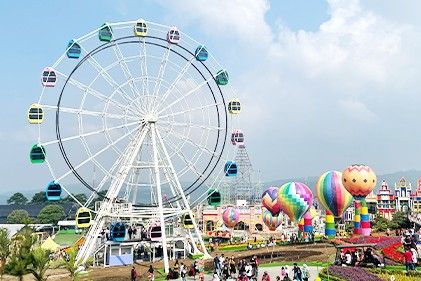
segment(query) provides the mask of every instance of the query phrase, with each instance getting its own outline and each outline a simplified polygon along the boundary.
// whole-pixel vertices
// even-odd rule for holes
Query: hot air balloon
[[[342,183],[342,173],[337,171],[328,171],[321,175],[318,180],[316,187],[317,196],[318,200],[326,210],[328,210],[336,217],[341,217],[344,211],[351,205],[353,200],[352,196],[345,188]]]
[[[266,226],[272,231],[276,230],[278,226],[282,223],[281,217],[278,215],[273,215],[269,210],[264,207],[262,209],[262,219]]]
[[[376,175],[372,169],[368,166],[364,165],[351,165],[344,170],[342,176],[342,181],[345,188],[356,200],[360,200],[366,197],[374,188],[377,180]]]
[[[270,187],[262,193],[262,205],[275,216],[276,216],[280,213],[281,209],[281,208],[277,199],[278,189],[279,188],[274,187]]]
[[[223,220],[225,225],[230,228],[234,227],[239,221],[239,215],[238,211],[235,208],[229,207],[225,209],[223,213]]]
[[[364,165],[351,165],[344,170],[342,176],[342,180],[343,184],[346,189],[355,199],[354,204],[355,213],[354,218],[354,234],[363,234],[364,236],[368,236],[371,234],[371,230],[368,212],[365,202],[365,197],[374,189],[377,180],[376,175],[372,169],[368,166]],[[363,223],[364,228],[360,228]],[[364,204],[364,208],[360,207]]]
[[[282,211],[288,215],[291,220],[295,222],[299,222],[306,212],[310,207],[312,205],[313,195],[309,187],[302,183],[296,182],[288,182],[280,187],[278,192],[278,196],[277,198],[280,205]]]

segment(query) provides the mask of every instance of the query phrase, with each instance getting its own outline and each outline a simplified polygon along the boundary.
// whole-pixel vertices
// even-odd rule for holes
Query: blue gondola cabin
[[[231,161],[227,161],[224,167],[225,176],[230,177],[237,176],[238,168],[237,170],[237,165],[236,163]]]
[[[70,40],[67,47],[67,51],[66,53],[68,58],[77,59],[79,59],[81,54],[81,46],[76,42],[74,40]]]
[[[62,188],[60,184],[54,181],[52,181],[47,185],[45,193],[46,195],[46,199],[49,201],[59,201],[61,198]]]
[[[203,45],[201,45],[197,47],[195,51],[195,56],[196,60],[201,61],[206,61],[208,58],[208,52],[205,46]]]

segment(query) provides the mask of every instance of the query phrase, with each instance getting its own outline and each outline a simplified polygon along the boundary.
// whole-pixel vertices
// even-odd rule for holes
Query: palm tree
[[[30,227],[25,226],[22,230],[15,235],[12,241],[11,253],[9,259],[9,261],[6,266],[6,271],[13,276],[17,276],[20,281],[23,280],[23,276],[28,273],[28,268],[31,263],[31,250],[33,246],[36,242],[36,237],[32,236],[33,231]]]
[[[32,250],[31,255],[31,265],[28,271],[33,274],[35,280],[40,281],[44,281],[48,278],[45,277],[46,272],[49,267],[49,260],[50,262],[49,256],[50,252],[49,251],[44,249],[40,246],[37,246]]]
[[[8,230],[4,228],[0,228],[0,279],[2,279],[4,272],[5,268],[6,260],[10,253],[10,243],[9,234]]]
[[[66,259],[64,265],[65,269],[69,272],[71,280],[74,281],[78,280],[79,278],[79,272],[77,271],[78,267],[78,264],[76,260],[77,254],[77,250],[78,252],[77,246],[73,246],[68,253],[68,259]]]

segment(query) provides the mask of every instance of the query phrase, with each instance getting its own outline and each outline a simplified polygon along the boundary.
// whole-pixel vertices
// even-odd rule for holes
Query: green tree
[[[21,193],[19,192],[14,194],[7,200],[7,204],[12,204],[23,205],[27,203],[28,201],[28,199]]]
[[[96,202],[101,201],[103,201],[103,198],[107,195],[105,194],[109,191],[107,190],[102,190],[98,192],[96,196],[89,205],[88,207],[91,209],[94,209],[95,207]]]
[[[373,229],[379,231],[384,231],[388,229],[386,228],[390,228],[390,222],[382,216],[379,214],[377,214],[373,222]]]
[[[29,214],[26,210],[20,209],[15,209],[17,210],[13,210],[7,217],[7,223],[12,224],[18,224],[27,223],[31,221]]]
[[[63,207],[59,205],[47,205],[40,211],[37,218],[39,223],[50,223],[56,225],[58,222],[66,217],[65,212]]]
[[[32,198],[30,202],[30,203],[35,204],[42,204],[49,201],[47,199],[45,193],[46,192],[41,191],[36,193],[35,193]]]
[[[40,246],[36,246],[31,252],[31,263],[28,270],[34,277],[36,281],[44,281],[47,279],[45,275],[50,265],[49,263],[50,259],[49,256],[50,252],[49,251],[44,249]]]
[[[33,246],[36,242],[36,238],[33,234],[33,230],[29,227],[25,226],[22,230],[15,235],[12,241],[11,253],[9,259],[9,261],[6,266],[5,271],[11,275],[17,276],[20,281],[22,281],[24,275],[28,273],[28,268],[32,261],[31,250]]]
[[[398,228],[410,228],[411,226],[411,224],[406,213],[402,212],[398,211],[400,212],[395,212],[393,215],[391,223],[391,228],[395,229]]]
[[[78,267],[78,264],[76,259],[77,255],[77,246],[73,246],[68,253],[68,258],[65,262],[64,264],[64,268],[69,272],[71,280],[74,281],[78,280],[79,278],[79,272],[77,271]]]
[[[3,276],[5,268],[6,260],[8,257],[10,253],[10,245],[9,232],[8,230],[4,228],[0,228],[0,279]]]
[[[80,194],[75,194],[74,196],[79,202],[83,204],[87,201],[87,197],[86,194],[82,193],[78,193]],[[64,202],[69,202],[74,203],[75,201],[72,197],[68,196],[66,197],[61,201]]]

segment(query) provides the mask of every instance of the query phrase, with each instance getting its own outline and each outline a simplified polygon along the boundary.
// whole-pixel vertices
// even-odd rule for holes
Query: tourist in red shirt
[[[413,270],[413,261],[412,252],[411,252],[409,247],[407,247],[404,253],[404,256],[406,268],[407,271],[412,270]]]

